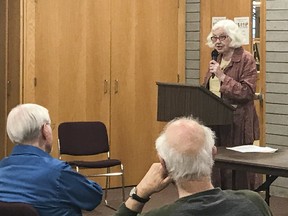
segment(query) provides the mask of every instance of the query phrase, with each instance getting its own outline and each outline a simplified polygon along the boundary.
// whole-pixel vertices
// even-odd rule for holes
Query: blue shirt
[[[47,153],[37,147],[26,145],[16,145],[13,150],[10,156],[0,161],[0,201],[13,202],[22,202],[32,204],[38,211],[41,216],[82,216],[81,209],[88,210],[93,210],[102,201],[102,188],[96,183],[89,180],[80,174],[76,172],[66,163],[52,157]]]

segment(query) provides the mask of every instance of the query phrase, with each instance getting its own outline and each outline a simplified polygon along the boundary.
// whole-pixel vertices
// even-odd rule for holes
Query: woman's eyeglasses
[[[213,36],[212,35],[211,40],[214,44],[219,38],[219,41],[223,41],[230,36],[226,35],[221,35],[219,36]]]

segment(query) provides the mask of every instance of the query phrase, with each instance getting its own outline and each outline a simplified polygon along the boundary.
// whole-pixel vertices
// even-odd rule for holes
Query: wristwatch
[[[130,197],[135,200],[141,203],[145,203],[149,201],[150,199],[150,197],[146,198],[142,198],[137,195],[137,188],[135,187],[133,187],[129,194]]]

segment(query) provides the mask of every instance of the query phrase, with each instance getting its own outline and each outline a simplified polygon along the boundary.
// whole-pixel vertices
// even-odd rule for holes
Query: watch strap
[[[136,193],[133,193],[131,197],[133,197],[131,198],[141,203],[145,203],[149,201],[150,200],[150,196],[149,198],[143,198],[139,197]]]

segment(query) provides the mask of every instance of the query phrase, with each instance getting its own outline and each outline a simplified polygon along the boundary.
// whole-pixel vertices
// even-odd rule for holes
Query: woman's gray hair
[[[244,36],[242,35],[241,31],[236,23],[231,20],[227,19],[224,20],[221,20],[219,21],[213,26],[211,31],[207,37],[207,43],[206,43],[210,48],[214,48],[215,47],[215,43],[212,42],[211,37],[213,36],[213,32],[217,29],[222,27],[231,40],[231,43],[228,45],[233,48],[237,48],[243,45],[244,40]]]
[[[43,124],[47,123],[51,123],[48,110],[46,108],[36,104],[22,104],[13,108],[10,112],[7,118],[7,128],[6,126],[7,133],[10,139],[14,144],[18,144],[25,143],[32,141],[39,137]]]
[[[181,182],[181,180],[194,180],[199,179],[203,177],[211,177],[212,168],[214,163],[212,151],[215,143],[215,135],[213,131],[209,128],[203,125],[199,125],[203,130],[204,138],[202,139],[204,143],[200,147],[199,151],[195,152],[195,154],[184,154],[178,151],[169,144],[170,141],[167,137],[166,130],[169,125],[176,121],[171,121],[166,127],[162,133],[156,141],[156,148],[160,157],[165,161],[167,171],[172,178],[176,182]],[[187,134],[187,139],[185,139],[187,142],[194,142],[195,138],[195,132],[191,130],[191,134]],[[198,123],[195,119],[191,118],[184,117],[177,120],[185,119],[183,120],[193,121]],[[177,146],[185,145],[185,143],[176,143]],[[181,142],[181,137],[180,139],[176,139]],[[193,143],[189,144],[193,146]]]

